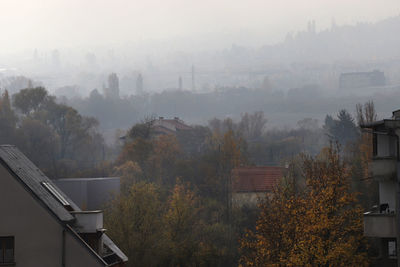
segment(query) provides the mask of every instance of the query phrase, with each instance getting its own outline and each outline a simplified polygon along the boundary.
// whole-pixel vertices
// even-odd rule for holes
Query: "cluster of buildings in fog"
[[[385,86],[400,84],[400,55],[397,48],[400,43],[400,37],[392,36],[391,29],[400,25],[400,16],[370,24],[358,24],[354,26],[338,26],[333,22],[330,29],[317,32],[316,21],[309,21],[306,30],[294,34],[290,33],[284,41],[275,45],[268,45],[257,48],[246,47],[234,44],[228,49],[194,52],[167,49],[160,45],[145,52],[134,45],[112,49],[55,49],[51,51],[36,49],[17,56],[13,56],[12,60],[2,59],[4,65],[0,65],[0,86],[5,89],[8,85],[3,80],[13,76],[25,76],[34,81],[42,83],[50,92],[69,97],[76,95],[87,96],[93,89],[107,87],[109,73],[116,73],[119,78],[119,96],[125,96],[146,93],[160,92],[164,90],[187,90],[199,92],[209,92],[217,89],[234,87],[259,88],[270,90],[287,90],[309,85],[317,85],[322,91],[340,93],[345,86],[346,80],[355,78],[346,78],[343,73],[379,71],[385,72]],[[368,87],[368,81],[360,75],[357,87]],[[377,86],[383,86],[380,81]]]

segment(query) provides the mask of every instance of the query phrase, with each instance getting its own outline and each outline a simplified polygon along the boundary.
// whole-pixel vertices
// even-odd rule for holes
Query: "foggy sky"
[[[110,46],[131,43],[138,43],[148,40],[169,40],[187,38],[198,40],[232,36],[218,42],[228,45],[233,42],[246,45],[261,45],[280,41],[287,33],[305,29],[309,20],[316,20],[317,31],[331,26],[332,18],[339,25],[361,22],[373,22],[391,16],[400,14],[400,0],[394,0],[281,0],[277,1],[261,0],[160,0],[132,1],[124,0],[0,0],[0,53],[5,54],[24,49],[50,49],[68,47],[93,46]]]

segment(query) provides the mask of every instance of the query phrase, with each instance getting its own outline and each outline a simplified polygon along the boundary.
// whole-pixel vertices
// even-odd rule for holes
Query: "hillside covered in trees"
[[[207,125],[192,125],[188,131],[178,132],[174,135],[158,135],[153,130],[154,118],[150,117],[131,127],[123,141],[119,139],[113,144],[106,145],[98,129],[99,124],[96,119],[80,115],[75,109],[59,102],[42,87],[22,90],[10,97],[7,91],[3,92],[0,103],[0,142],[16,145],[51,178],[92,176],[97,177],[114,175],[121,177],[121,194],[106,207],[105,221],[109,234],[130,257],[129,266],[182,266],[189,263],[200,266],[231,266],[239,263],[245,266],[259,266],[267,264],[321,265],[366,264],[375,252],[372,245],[368,251],[367,241],[360,234],[362,230],[360,220],[363,210],[372,206],[377,200],[376,186],[368,177],[367,167],[372,153],[370,149],[370,136],[361,133],[358,124],[376,120],[376,112],[372,102],[357,106],[355,119],[347,110],[341,110],[335,115],[327,115],[322,128],[311,118],[300,120],[296,128],[278,130],[268,129],[268,117],[261,111],[242,114],[240,120],[212,118]],[[267,166],[286,166],[289,170],[278,184],[271,198],[266,199],[257,207],[232,205],[232,169],[242,166]],[[326,214],[326,221],[315,217]],[[337,246],[337,251],[330,251],[331,246]],[[298,231],[305,235],[292,235]],[[327,231],[332,233],[330,237],[326,237]],[[280,233],[278,238],[271,233]]]

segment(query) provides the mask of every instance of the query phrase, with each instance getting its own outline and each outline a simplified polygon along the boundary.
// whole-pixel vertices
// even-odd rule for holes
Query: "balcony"
[[[371,165],[371,169],[374,180],[381,181],[396,180],[397,168],[397,159],[394,157],[375,157],[372,162]]]
[[[366,212],[364,215],[364,235],[369,237],[392,238],[396,237],[396,217],[394,213],[381,213]]]
[[[79,233],[95,233],[103,231],[103,212],[101,211],[75,211],[70,213],[76,218],[75,230]]]

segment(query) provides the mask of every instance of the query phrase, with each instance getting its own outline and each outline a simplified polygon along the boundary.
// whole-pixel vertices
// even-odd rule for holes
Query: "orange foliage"
[[[303,171],[306,181],[306,187],[304,191],[297,194],[292,182],[277,188],[272,198],[266,200],[260,205],[261,213],[254,232],[249,231],[241,241],[242,256],[240,262],[241,266],[368,266],[365,240],[363,236],[362,219],[362,208],[356,204],[356,196],[350,192],[349,175],[335,148],[328,148],[316,159],[304,156],[303,161]]]

